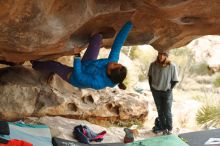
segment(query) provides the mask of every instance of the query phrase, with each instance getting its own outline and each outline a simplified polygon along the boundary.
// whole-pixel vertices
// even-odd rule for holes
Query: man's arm
[[[171,81],[171,91],[173,89],[178,82],[179,81]]]
[[[171,82],[171,90],[175,87],[179,80],[177,68],[175,64],[173,64],[172,71],[172,78],[170,84]]]
[[[148,74],[148,80],[149,82],[150,90],[152,90],[152,62],[149,67]]]
[[[113,62],[118,62],[119,58],[119,56],[121,48],[123,45],[128,35],[128,34],[132,27],[133,26],[131,22],[129,20],[121,29],[117,35],[112,46],[111,52],[110,53],[108,59]]]
[[[149,82],[150,90],[152,90],[152,77],[150,75],[148,79]]]

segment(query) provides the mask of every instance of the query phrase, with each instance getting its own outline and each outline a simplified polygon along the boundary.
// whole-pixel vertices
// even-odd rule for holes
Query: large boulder
[[[102,119],[104,121],[109,121],[113,124],[120,122],[125,124],[131,122],[138,122],[142,123],[147,116],[148,112],[148,104],[144,97],[136,93],[125,92],[115,88],[112,89],[110,88],[105,89],[96,91],[91,89],[83,90],[76,88],[64,81],[58,76],[54,75],[51,80],[47,81],[48,75],[37,72],[27,67],[18,67],[1,68],[0,73],[0,118],[4,120],[16,120],[31,116],[35,116],[40,117],[48,115],[51,116],[64,116],[69,118],[84,119],[94,122],[99,121],[100,124]]]
[[[220,36],[213,36],[207,35],[209,36],[204,36],[198,39],[194,40],[189,44],[186,46],[192,49],[194,57],[194,60],[197,62],[203,62],[207,63],[207,65],[208,69],[212,71],[213,73],[218,72],[220,72],[220,58],[219,60],[220,52]]]
[[[182,46],[194,39],[200,36],[210,34],[219,34],[220,16],[220,1],[216,0],[128,0],[54,0],[5,0],[0,2],[0,60],[5,60],[15,62],[22,62],[27,60],[43,58],[55,58],[66,55],[71,55],[82,50],[79,48],[85,48],[91,35],[98,32],[102,32],[105,37],[103,42],[103,46],[110,47],[116,35],[120,28],[126,21],[130,20],[135,24],[125,44],[127,45],[144,44],[152,44],[158,50],[164,50]]]

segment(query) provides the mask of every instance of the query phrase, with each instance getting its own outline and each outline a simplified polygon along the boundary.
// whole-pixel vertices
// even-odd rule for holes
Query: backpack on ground
[[[155,120],[154,124],[155,124],[153,128],[152,129],[153,132],[157,134],[158,133],[162,131],[161,123],[160,122],[159,118],[158,116]]]
[[[82,143],[88,144],[92,141],[101,142],[103,140],[104,136],[106,133],[106,131],[101,131],[103,132],[96,134],[98,133],[93,132],[90,128],[84,125],[85,126],[81,125],[79,125],[75,127],[73,131],[73,134],[78,141]]]

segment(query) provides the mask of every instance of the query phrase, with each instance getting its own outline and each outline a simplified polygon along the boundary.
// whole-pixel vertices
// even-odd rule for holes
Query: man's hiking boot
[[[172,133],[172,131],[171,130],[167,130],[167,129],[163,131],[163,135],[171,135]]]
[[[158,134],[164,131],[160,130],[152,130],[153,133]]]
[[[153,133],[157,134],[163,132],[161,125],[161,124],[158,117],[157,117],[154,122],[155,125],[154,126],[152,129]]]
[[[167,135],[171,135],[172,133],[171,129],[170,131],[169,129]]]

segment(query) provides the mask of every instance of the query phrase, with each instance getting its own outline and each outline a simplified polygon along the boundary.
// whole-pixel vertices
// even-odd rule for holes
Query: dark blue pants
[[[152,89],[152,93],[157,110],[159,119],[160,121],[162,130],[169,129],[167,130],[172,130],[173,126],[172,128],[172,112],[171,112],[173,97],[172,90],[164,91],[160,91]]]
[[[32,68],[36,69],[35,70],[47,72],[52,72],[57,74],[64,80],[68,82],[69,82],[68,78],[67,77],[68,73],[72,72],[73,71],[73,67],[71,67],[67,66],[55,61],[43,61],[45,62],[37,61],[32,61]],[[97,34],[93,36],[89,43],[89,45],[82,59],[82,61],[92,60],[96,60],[98,56],[100,48],[100,44],[102,39],[102,36],[99,34]]]
[[[93,36],[89,43],[89,45],[85,53],[84,54],[83,59],[82,57],[82,61],[92,60],[96,60],[98,56],[100,50],[100,46],[102,39],[102,35],[98,34],[97,34]]]

